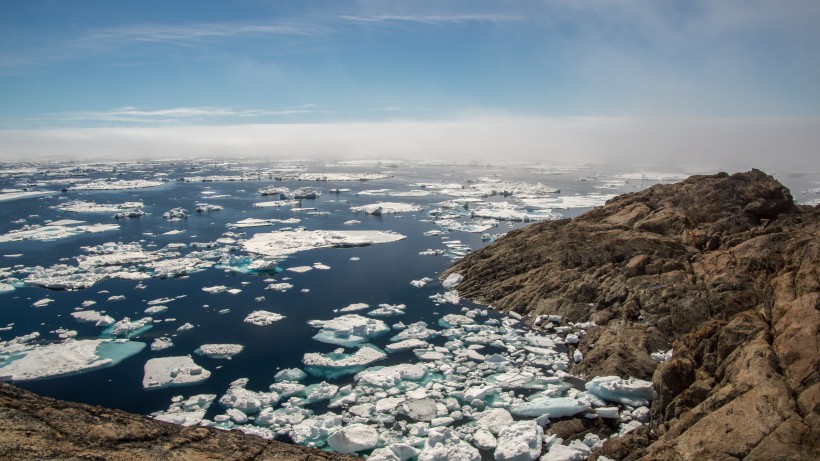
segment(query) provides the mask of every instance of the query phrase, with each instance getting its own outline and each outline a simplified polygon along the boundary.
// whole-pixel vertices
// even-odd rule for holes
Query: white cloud
[[[0,130],[0,160],[11,161],[23,158],[120,158],[125,159],[218,156],[257,156],[275,158],[328,158],[351,157],[389,158],[455,158],[479,160],[528,161],[571,160],[615,162],[621,164],[703,164],[733,170],[772,166],[799,169],[816,164],[817,148],[820,143],[820,118],[733,118],[719,119],[699,118],[671,119],[627,118],[529,118],[498,117],[483,119],[428,122],[289,124],[256,124],[252,125],[20,130]]]
[[[299,106],[277,109],[244,109],[229,107],[218,107],[212,106],[153,109],[134,107],[123,107],[105,111],[84,111],[62,112],[41,117],[34,121],[61,124],[75,124],[79,122],[91,122],[98,125],[123,124],[191,124],[211,120],[227,121],[238,120],[246,120],[252,118],[275,117],[321,113],[328,113],[313,104],[307,104]]]

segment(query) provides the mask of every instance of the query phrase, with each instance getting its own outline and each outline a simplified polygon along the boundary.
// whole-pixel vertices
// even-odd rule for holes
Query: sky
[[[0,4],[0,160],[41,157],[165,157],[198,155],[399,156],[512,157],[531,160],[558,157],[633,160],[637,158],[759,160],[775,154],[803,163],[820,155],[820,2],[813,0],[552,0],[264,1],[260,0],[210,1],[3,0]]]

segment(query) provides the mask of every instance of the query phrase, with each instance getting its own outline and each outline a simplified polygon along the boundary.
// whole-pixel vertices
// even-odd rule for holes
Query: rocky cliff
[[[339,460],[361,460],[361,458],[337,454],[270,441],[236,431],[231,432],[202,427],[183,427],[116,410],[83,404],[70,403],[40,396],[0,382],[0,460],[109,460],[118,461],[193,460],[316,461]]]
[[[639,431],[618,441],[608,442],[594,457],[604,454],[615,459],[725,460],[820,459],[820,209],[794,205],[789,189],[759,170],[744,173],[695,176],[677,184],[661,185],[611,199],[606,205],[574,219],[538,223],[513,232],[489,246],[469,255],[444,274],[458,273],[466,277],[458,287],[461,296],[523,315],[532,323],[540,314],[559,314],[567,321],[593,321],[597,324],[578,346],[585,356],[572,373],[589,376],[612,374],[652,379],[659,396],[654,400],[652,431]],[[659,365],[648,354],[673,347],[673,357]]]

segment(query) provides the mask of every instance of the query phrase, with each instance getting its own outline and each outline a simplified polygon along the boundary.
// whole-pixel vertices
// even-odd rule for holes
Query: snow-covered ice
[[[244,320],[244,322],[259,326],[266,326],[270,325],[275,322],[279,321],[285,318],[283,315],[263,310],[258,310],[250,313]]]
[[[194,384],[209,378],[211,373],[207,370],[196,364],[190,356],[171,356],[173,357],[154,358],[147,361],[144,366],[144,375],[142,384],[144,389],[156,389],[176,385],[183,385]]]
[[[400,234],[384,231],[364,230],[350,231],[310,230],[298,229],[295,230],[256,234],[251,238],[242,243],[243,248],[248,252],[274,258],[283,258],[295,253],[318,248],[341,247],[352,247],[393,242],[407,238]]]

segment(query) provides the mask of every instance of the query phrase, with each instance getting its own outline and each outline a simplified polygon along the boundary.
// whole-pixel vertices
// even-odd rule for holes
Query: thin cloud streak
[[[198,121],[211,120],[229,121],[234,120],[246,120],[250,118],[275,117],[323,113],[330,113],[330,111],[321,110],[314,104],[307,104],[299,106],[274,110],[270,109],[240,109],[229,107],[214,107],[210,106],[196,107],[185,107],[161,109],[147,109],[135,107],[123,107],[105,111],[79,111],[55,113],[40,118],[35,121],[62,125],[80,122],[91,122],[99,125],[109,123],[155,124],[160,123],[190,124]]]

